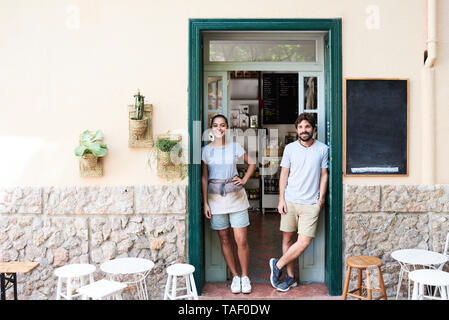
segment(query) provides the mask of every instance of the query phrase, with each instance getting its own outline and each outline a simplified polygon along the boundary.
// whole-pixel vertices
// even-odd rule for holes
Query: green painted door
[[[330,155],[329,198],[327,205],[325,224],[326,236],[325,281],[329,289],[329,295],[341,295],[342,289],[342,219],[342,53],[342,36],[341,19],[335,19],[189,19],[189,99],[189,164],[188,207],[189,216],[188,227],[188,251],[189,263],[193,264],[196,268],[194,276],[200,295],[205,278],[203,223],[201,208],[201,166],[198,160],[200,153],[198,142],[201,138],[201,126],[197,125],[202,121],[203,78],[202,69],[202,33],[206,31],[244,30],[291,31],[316,30],[323,30],[329,32],[328,47],[325,51],[326,64],[325,77],[328,81],[326,99],[326,113],[328,140],[330,147]]]
[[[326,131],[325,92],[329,90],[325,85],[324,75],[323,72],[299,72],[299,90],[298,94],[299,100],[299,113],[305,112],[314,114],[317,124],[317,134],[316,139],[321,142],[327,144]],[[309,246],[299,258],[299,279],[301,283],[318,282],[325,282],[325,211],[324,207],[320,214],[316,235]]]
[[[203,79],[203,120],[203,143],[207,144],[209,134],[207,130],[210,125],[210,121],[213,116],[217,114],[222,114],[227,115],[228,95],[228,76],[227,72],[204,72]],[[212,230],[210,226],[210,222],[205,218],[204,229],[205,263],[205,282],[226,282],[227,267],[221,251],[220,241],[216,231]]]

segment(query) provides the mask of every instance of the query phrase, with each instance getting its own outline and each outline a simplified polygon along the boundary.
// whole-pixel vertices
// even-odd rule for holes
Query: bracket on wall
[[[87,162],[82,159],[79,160],[79,167],[80,177],[99,177],[103,176],[103,168],[102,157],[97,157],[97,161],[96,161],[95,165],[89,166]]]

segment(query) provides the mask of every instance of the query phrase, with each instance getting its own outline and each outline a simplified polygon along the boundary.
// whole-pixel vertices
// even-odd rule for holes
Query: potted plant
[[[108,149],[106,144],[104,144],[102,140],[104,136],[103,131],[99,130],[94,134],[89,131],[90,130],[85,130],[80,137],[80,144],[75,150],[75,155],[79,157],[82,163],[86,168],[91,170],[95,168],[97,164],[98,157],[102,157],[106,155]]]
[[[142,138],[143,138],[147,128],[147,118],[143,117],[144,105],[144,96],[140,95],[140,89],[138,89],[138,91],[137,95],[134,95],[135,99],[135,112],[136,116],[131,118],[130,121],[130,128],[132,133],[136,138],[138,140]]]
[[[181,139],[181,136],[166,134],[161,134],[163,135],[158,135],[156,142],[156,147],[158,151],[158,163],[162,166],[166,166],[171,164],[171,160],[170,157],[172,149],[178,144]]]

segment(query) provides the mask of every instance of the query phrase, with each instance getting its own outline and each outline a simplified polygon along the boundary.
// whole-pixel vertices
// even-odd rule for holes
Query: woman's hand
[[[247,180],[244,178],[239,178],[238,176],[234,176],[232,179],[232,181],[233,181],[235,185],[239,185],[243,186],[246,184]]]
[[[210,208],[208,204],[205,204],[204,207],[204,214],[207,219],[211,219],[211,212]]]

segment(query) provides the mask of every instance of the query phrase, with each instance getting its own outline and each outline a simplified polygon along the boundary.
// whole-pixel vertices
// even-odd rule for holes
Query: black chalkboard
[[[372,79],[345,79],[345,111],[346,117],[345,138],[345,175],[408,175],[408,80]]]
[[[298,116],[298,73],[265,73],[263,76],[262,96],[263,102],[263,124],[293,124]]]

